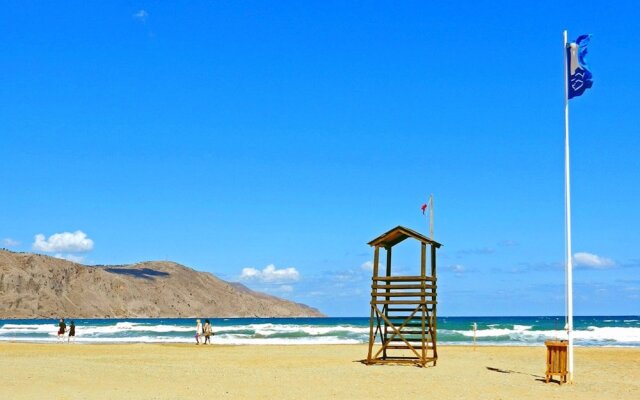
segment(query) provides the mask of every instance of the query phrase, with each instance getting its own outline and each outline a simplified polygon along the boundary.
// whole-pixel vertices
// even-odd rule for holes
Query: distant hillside
[[[43,255],[0,250],[0,318],[100,318],[167,317],[283,317],[304,316],[324,316],[318,310],[308,306],[250,290],[242,284],[225,282],[209,273],[200,272],[173,262],[162,262],[150,261],[129,265],[107,266],[87,266]]]

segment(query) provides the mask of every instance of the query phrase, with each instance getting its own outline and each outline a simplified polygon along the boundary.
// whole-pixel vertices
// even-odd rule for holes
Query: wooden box
[[[548,383],[554,374],[559,376],[559,383],[567,382],[567,341],[545,341],[547,351],[546,358],[546,382]]]

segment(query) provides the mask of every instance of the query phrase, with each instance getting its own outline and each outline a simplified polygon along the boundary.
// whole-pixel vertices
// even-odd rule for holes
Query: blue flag
[[[582,35],[577,38],[576,43],[568,43],[566,50],[567,63],[568,99],[582,95],[586,89],[591,88],[593,84],[592,78],[592,74],[589,70],[586,61],[587,49],[590,39],[590,35]]]

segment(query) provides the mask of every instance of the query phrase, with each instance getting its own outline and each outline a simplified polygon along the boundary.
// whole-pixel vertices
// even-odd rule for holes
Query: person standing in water
[[[204,340],[204,344],[211,344],[210,340],[211,332],[211,325],[209,320],[207,319],[206,318],[203,330],[205,339]]]
[[[200,345],[200,337],[201,337],[203,333],[203,328],[200,319],[197,319],[196,322],[196,333],[195,337],[197,346],[199,343]]]
[[[66,329],[66,325],[64,321],[64,319],[60,319],[59,324],[59,328],[57,333],[59,341],[62,342],[64,338],[64,336]]]
[[[71,321],[69,329],[68,340],[68,342],[72,341],[75,342],[75,325],[74,321]]]

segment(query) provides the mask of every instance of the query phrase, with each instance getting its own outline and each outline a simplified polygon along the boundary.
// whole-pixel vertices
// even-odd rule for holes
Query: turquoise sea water
[[[369,319],[360,317],[348,318],[210,318],[216,334],[213,339],[213,344],[344,344],[367,343],[369,331]],[[477,323],[477,344],[482,345],[539,345],[549,339],[567,339],[564,330],[564,317],[444,317],[438,318],[438,344],[467,345],[472,343],[473,334],[472,323]],[[195,318],[185,319],[75,319],[77,343],[153,342],[186,343],[195,342]],[[611,346],[640,347],[640,316],[583,316],[574,318],[576,346]],[[57,320],[37,319],[22,320],[0,320],[0,341],[57,342]]]

